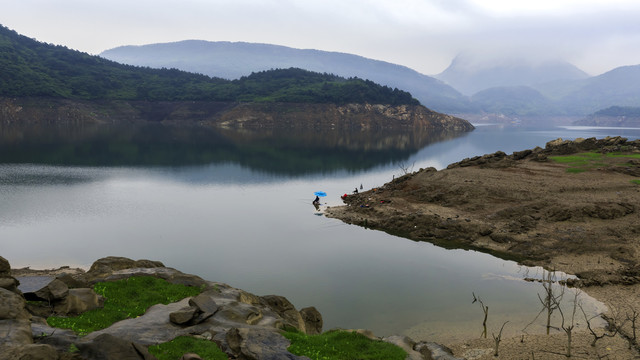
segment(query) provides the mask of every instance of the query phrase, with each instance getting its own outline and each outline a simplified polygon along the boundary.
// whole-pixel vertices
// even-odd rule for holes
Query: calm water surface
[[[176,157],[169,166],[157,160],[128,164],[130,155],[113,164],[77,165],[42,158],[43,154],[93,159],[77,149],[86,145],[79,135],[61,145],[52,140],[46,150],[20,140],[13,133],[2,141],[0,171],[0,254],[15,267],[45,268],[66,265],[88,267],[95,260],[108,255],[159,260],[172,267],[260,295],[275,294],[286,296],[298,308],[314,305],[323,315],[326,328],[368,328],[378,335],[407,334],[415,338],[443,341],[480,335],[483,311],[472,301],[474,292],[490,307],[489,330],[509,320],[505,331],[518,334],[538,314],[541,285],[522,281],[524,277],[542,276],[541,269],[527,268],[479,252],[445,249],[346,224],[316,214],[311,204],[314,190],[326,191],[325,206],[341,205],[339,196],[363,185],[364,190],[381,185],[402,173],[401,167],[441,167],[464,158],[502,150],[506,153],[541,146],[552,139],[616,135],[638,139],[640,129],[559,128],[536,130],[482,126],[465,136],[424,143],[404,138],[383,139],[359,152],[343,145],[344,139],[335,141],[330,149],[303,150],[289,143],[276,154],[260,146],[259,138],[247,143],[227,142],[225,152],[243,148],[242,156],[233,155],[229,161],[216,150],[198,148],[196,153],[210,156],[190,162]],[[129,139],[117,146],[107,141],[104,149],[116,149],[120,153],[142,157],[144,147],[120,149]],[[167,156],[183,151],[178,145],[170,143]],[[529,326],[528,331],[539,331],[542,323]],[[592,311],[601,305],[584,300]],[[394,142],[392,151],[380,145]],[[165,153],[151,146],[151,153]],[[331,163],[323,162],[327,157],[336,157]],[[9,155],[22,154],[18,161]],[[282,156],[294,152],[298,157]]]

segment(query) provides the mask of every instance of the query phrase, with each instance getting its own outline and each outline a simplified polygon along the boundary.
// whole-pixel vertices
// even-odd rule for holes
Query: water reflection
[[[261,130],[257,131],[220,129],[203,126],[175,126],[156,124],[104,125],[32,125],[22,126],[13,124],[0,126],[0,163],[26,163],[85,166],[178,166],[232,163],[263,172],[291,176],[326,173],[344,170],[352,172],[370,169],[380,164],[403,161],[429,144],[453,138],[461,134],[447,133],[434,133],[423,129],[410,132],[395,130],[348,131],[340,130],[311,131],[305,130]]]

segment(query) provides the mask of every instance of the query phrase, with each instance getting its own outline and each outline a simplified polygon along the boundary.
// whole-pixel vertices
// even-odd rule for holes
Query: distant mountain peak
[[[494,87],[515,86],[532,86],[537,84],[565,80],[578,80],[585,79],[590,76],[575,66],[563,60],[547,58],[533,58],[513,56],[500,57],[483,55],[458,54],[452,61],[449,67],[435,77],[441,80],[467,95],[471,95],[479,91]]]
[[[464,108],[468,101],[455,89],[432,77],[421,74],[408,67],[346,53],[307,49],[298,49],[284,46],[258,43],[218,41],[187,40],[179,42],[154,44],[132,47],[127,46],[119,47],[102,52],[100,56],[120,63],[157,68],[172,68],[228,79],[237,79],[255,72],[273,69],[294,67],[321,73],[328,73],[347,78],[356,77],[373,81],[379,84],[408,91],[424,105],[436,111],[445,112],[457,111]]]

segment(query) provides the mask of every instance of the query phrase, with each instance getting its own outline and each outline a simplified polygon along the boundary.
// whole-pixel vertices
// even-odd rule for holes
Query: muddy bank
[[[619,137],[600,140],[593,139],[570,141],[558,140],[548,143],[546,147],[517,152],[510,155],[500,152],[468,159],[449,165],[445,170],[425,169],[398,178],[378,188],[345,198],[346,206],[329,208],[326,215],[354,224],[385,231],[418,241],[428,241],[444,247],[476,249],[531,265],[538,265],[578,275],[583,285],[634,284],[640,282],[640,270],[637,255],[640,250],[640,185],[632,181],[640,179],[640,160],[633,157],[640,155],[640,141],[629,141]],[[593,151],[593,160],[574,172],[568,172],[570,165],[553,160],[553,156],[562,156]]]
[[[640,310],[640,183],[640,142],[617,137],[598,140],[593,138],[570,141],[557,140],[547,143],[545,147],[520,151],[509,155],[501,152],[462,160],[439,171],[433,168],[425,169],[400,177],[378,188],[346,197],[344,206],[328,208],[327,216],[340,219],[345,222],[383,231],[417,241],[425,241],[449,248],[474,249],[532,266],[539,266],[577,275],[579,280],[569,281],[569,285],[580,288],[609,306],[608,317],[617,316],[620,323],[624,322],[626,336],[634,337],[630,320],[624,320]],[[538,351],[548,345],[557,343],[561,354],[563,334],[561,330],[549,339],[534,337],[537,345],[521,343],[516,339],[509,342],[512,356],[531,358],[524,354],[529,351]],[[475,357],[469,355],[468,350],[491,345],[491,337],[486,341],[480,340],[451,345],[458,356],[467,353],[468,358],[492,358],[491,352]],[[637,355],[628,353],[610,358],[632,358]],[[590,334],[583,333],[587,348]]]

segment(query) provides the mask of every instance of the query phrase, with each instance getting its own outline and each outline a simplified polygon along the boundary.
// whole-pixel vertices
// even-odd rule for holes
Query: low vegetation
[[[141,277],[133,277],[112,282],[99,282],[94,287],[94,291],[105,298],[104,308],[88,311],[75,317],[48,317],[47,321],[50,326],[71,329],[80,335],[85,335],[91,332],[105,328],[118,321],[143,315],[150,306],[157,304],[167,304],[199,294],[203,289],[176,284],[172,284],[164,280],[152,277],[143,276]]]
[[[408,354],[398,346],[381,341],[372,340],[358,333],[346,331],[329,331],[319,335],[308,335],[295,331],[291,330],[284,333],[284,336],[291,341],[291,345],[288,349],[289,352],[299,356],[306,356],[313,360],[341,360],[348,359],[371,360],[404,360]]]
[[[606,154],[595,152],[586,152],[565,156],[552,156],[549,158],[558,163],[568,165],[567,172],[574,173],[578,173],[601,167],[607,166],[612,161],[607,161],[618,159],[623,160],[640,159],[640,154],[624,154],[619,152],[607,153]],[[616,162],[616,166],[629,166],[629,163],[620,162]]]
[[[205,360],[227,360],[228,356],[214,342],[204,339],[200,339],[189,336],[180,336],[171,341],[157,345],[148,347],[149,352],[155,356],[159,360],[176,360],[181,358],[186,353],[195,353]]]

